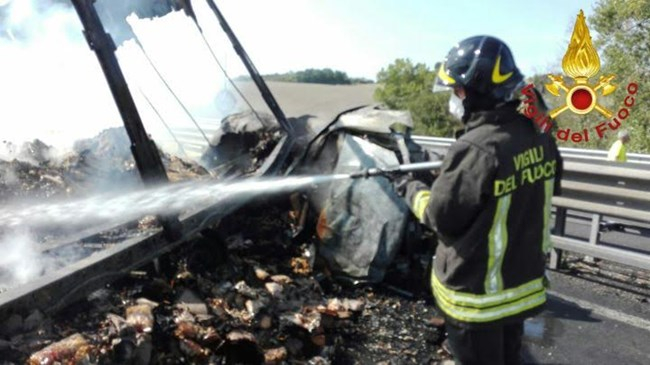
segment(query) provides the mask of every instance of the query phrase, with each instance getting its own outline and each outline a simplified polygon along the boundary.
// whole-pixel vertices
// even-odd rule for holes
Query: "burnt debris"
[[[230,115],[223,119],[219,129],[211,139],[210,146],[203,154],[200,159],[202,164],[210,169],[218,170],[221,175],[238,176],[258,170],[280,140],[283,134],[277,120],[270,114],[249,111]]]
[[[292,238],[293,219],[282,202],[273,201],[243,208],[221,222],[228,228],[199,239],[160,259],[158,270],[152,265],[96,292],[50,319],[37,313],[38,321],[16,318],[12,332],[2,334],[0,357],[11,363],[68,364],[277,364],[289,363],[336,364],[394,361],[401,363],[425,363],[442,358],[436,351],[443,338],[442,324],[430,304],[421,295],[409,300],[378,287],[349,287],[336,284],[321,260],[312,260],[314,240],[298,242]]]
[[[320,213],[309,208],[305,194],[293,193],[250,203],[225,217],[216,225],[159,259],[96,291],[53,316],[32,312],[12,315],[0,335],[0,358],[9,363],[116,364],[273,364],[294,363],[317,364],[388,363],[426,363],[443,359],[444,355],[437,352],[444,338],[443,323],[433,308],[422,275],[426,261],[420,257],[420,270],[415,270],[416,259],[409,244],[394,248],[392,264],[384,266],[384,281],[372,281],[344,275],[321,255],[325,242],[318,238],[316,224]],[[211,141],[213,147],[204,157],[216,164],[209,166],[212,174],[230,176],[245,175],[261,168],[283,135],[273,117],[258,118],[243,114],[224,119],[220,133]],[[68,166],[51,160],[28,165],[35,171],[22,179],[50,174],[63,182],[62,186],[43,188],[51,196],[86,192],[81,166],[93,165],[94,158],[108,158],[111,169],[104,176],[135,173],[133,159],[124,152],[126,134],[118,129],[105,132],[95,141],[79,143]],[[162,157],[171,180],[193,179],[208,173],[203,167],[169,156]],[[155,219],[148,218],[127,227],[93,236],[91,244],[117,242],[121,234],[148,230],[156,225]]]
[[[117,189],[121,190],[139,187],[141,184],[130,149],[130,143],[123,127],[106,129],[94,138],[77,141],[70,152],[61,153],[40,140],[25,143],[19,147],[5,141],[2,145],[4,154],[0,154],[0,202],[18,198],[50,198],[74,196],[78,197],[96,192],[105,192]],[[199,165],[168,154],[162,154],[163,161],[171,181],[179,181],[206,175],[208,171]]]

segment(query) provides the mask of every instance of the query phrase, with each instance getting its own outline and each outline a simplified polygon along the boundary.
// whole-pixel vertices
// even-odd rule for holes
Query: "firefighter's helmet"
[[[444,61],[437,67],[437,74],[434,91],[444,88],[459,86],[470,89],[476,93],[490,97],[494,100],[509,100],[512,96],[513,92],[522,81],[523,76],[515,65],[513,56],[509,48],[503,41],[491,36],[474,36],[461,41],[455,47],[451,49]]]

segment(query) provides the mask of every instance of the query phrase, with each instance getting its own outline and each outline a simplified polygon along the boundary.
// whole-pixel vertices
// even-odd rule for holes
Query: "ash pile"
[[[76,141],[71,152],[60,153],[56,149],[37,139],[31,142],[26,142],[19,146],[5,140],[0,147],[0,201],[24,198],[35,199],[44,199],[64,197],[78,197],[93,193],[110,191],[119,185],[119,189],[140,187],[141,182],[130,149],[130,142],[124,128],[120,127],[105,130],[93,138]],[[168,154],[162,153],[163,160],[171,182],[207,175],[207,171],[199,165]]]
[[[425,363],[445,357],[436,351],[443,338],[442,322],[423,295],[396,291],[387,285],[377,286],[342,285],[315,255],[314,242],[293,237],[296,213],[280,201],[271,201],[242,209],[222,222],[222,226],[231,228],[212,232],[160,260],[157,271],[152,265],[96,292],[51,319],[36,311],[24,318],[15,315],[2,328],[4,340],[0,341],[0,356],[7,363],[53,364],[274,364],[297,363],[313,364],[394,363]]]

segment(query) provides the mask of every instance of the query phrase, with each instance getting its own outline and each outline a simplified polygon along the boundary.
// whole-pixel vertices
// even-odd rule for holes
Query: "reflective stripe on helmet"
[[[500,72],[501,62],[501,55],[497,56],[495,64],[492,73],[492,82],[495,84],[499,84],[504,82],[508,80],[513,74],[513,72],[510,72],[504,75],[503,76]]]
[[[449,75],[445,70],[445,65],[443,62],[440,67],[437,75],[440,80],[446,85],[454,85],[457,81]]]

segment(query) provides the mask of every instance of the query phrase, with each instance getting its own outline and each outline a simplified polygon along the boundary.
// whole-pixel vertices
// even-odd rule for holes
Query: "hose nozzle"
[[[430,162],[424,162],[407,164],[384,168],[375,167],[366,169],[362,171],[349,174],[350,178],[367,178],[375,176],[386,176],[404,174],[417,171],[434,170],[439,169],[442,165],[442,161],[434,161]]]

